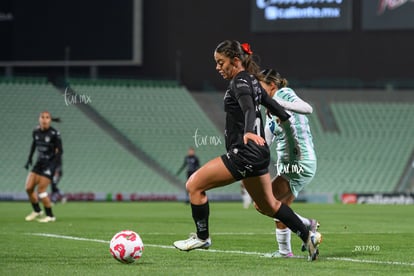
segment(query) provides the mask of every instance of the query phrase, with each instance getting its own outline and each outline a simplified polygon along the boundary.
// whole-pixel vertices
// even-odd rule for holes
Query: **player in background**
[[[32,160],[35,149],[37,149],[37,160],[31,171],[28,175],[26,181],[26,190],[33,209],[32,213],[25,217],[25,221],[32,221],[39,217],[38,222],[44,222],[42,223],[53,222],[57,219],[53,215],[51,202],[47,192],[47,187],[52,181],[58,161],[62,157],[63,151],[60,134],[56,129],[51,126],[51,121],[60,122],[60,118],[52,118],[50,113],[47,111],[40,112],[39,120],[39,124],[33,131],[32,136],[33,140],[27,162],[24,168],[28,169],[32,164]],[[42,218],[39,218],[43,213],[39,205],[39,199],[41,200],[45,210],[46,216]]]
[[[52,180],[51,187],[52,194],[51,195],[51,199],[53,203],[56,203],[60,201],[62,203],[66,203],[67,200],[65,196],[60,190],[58,187],[58,183],[59,183],[63,175],[62,163],[61,156],[59,156],[56,161],[56,165],[55,173]]]
[[[244,186],[243,183],[240,184],[241,188],[241,194],[243,206],[244,209],[248,209],[249,207],[252,203],[252,199],[251,197]]]
[[[234,40],[227,40],[220,43],[215,49],[214,56],[217,71],[226,79],[231,81],[224,97],[224,103],[226,114],[225,140],[227,153],[208,162],[193,174],[187,182],[186,187],[189,193],[193,218],[197,232],[185,240],[174,241],[174,246],[179,249],[185,251],[201,248],[208,248],[212,245],[209,230],[209,204],[206,191],[215,188],[227,185],[237,181],[241,180],[262,214],[278,219],[286,224],[293,232],[297,234],[306,245],[309,252],[309,260],[316,260],[318,253],[318,245],[321,237],[319,233],[310,232],[289,206],[282,203],[275,198],[272,192],[271,180],[268,168],[270,161],[270,152],[265,140],[263,123],[260,111],[260,105],[264,105],[274,115],[278,116],[282,122],[286,122],[290,117],[277,102],[271,99],[259,84],[258,79],[261,75],[259,67],[252,58],[252,51],[247,43],[242,44]]]
[[[185,167],[187,167],[187,179],[189,179],[192,174],[199,169],[200,165],[199,159],[198,158],[195,154],[195,152],[194,148],[190,147],[188,150],[188,152],[184,159],[184,161],[182,165],[179,169],[176,174],[178,176]],[[188,193],[186,191],[186,203],[189,203]]]
[[[277,175],[272,181],[273,192],[276,198],[287,205],[290,206],[301,190],[310,183],[315,174],[317,166],[317,160],[312,139],[310,128],[306,114],[311,114],[313,110],[310,105],[298,97],[293,89],[287,87],[288,81],[273,69],[267,69],[262,71],[264,78],[261,84],[268,94],[271,97],[287,110],[290,115],[289,119],[283,124],[276,116],[268,115],[265,127],[266,141],[269,146],[269,148],[273,141],[276,145],[277,157]],[[268,257],[293,257],[291,246],[291,232],[289,228],[279,220],[275,219],[276,227],[276,240],[278,244],[278,251],[264,256]],[[315,220],[302,217],[297,214],[310,231],[315,232],[320,224]]]

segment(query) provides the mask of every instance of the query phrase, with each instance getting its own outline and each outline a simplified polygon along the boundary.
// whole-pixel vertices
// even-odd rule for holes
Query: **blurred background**
[[[31,143],[31,132],[36,125],[40,111],[47,110],[64,121],[53,126],[61,131],[64,149],[63,162],[63,177],[59,185],[70,200],[142,201],[147,200],[185,200],[185,172],[176,175],[190,147],[194,148],[201,164],[225,152],[223,133],[224,124],[223,97],[227,84],[216,71],[213,53],[218,43],[229,38],[249,43],[262,68],[274,68],[287,79],[298,95],[313,106],[314,112],[309,117],[318,160],[318,168],[314,181],[299,195],[299,200],[311,202],[414,203],[414,50],[414,1],[370,0],[356,1],[348,0],[296,1],[274,0],[218,1],[126,0],[50,1],[1,0],[0,6],[0,86],[2,137],[0,146],[1,160],[0,200],[26,200],[24,184],[27,173],[24,167]],[[235,184],[209,192],[211,200],[240,200],[240,185]],[[276,174],[273,160],[270,168],[272,175]]]

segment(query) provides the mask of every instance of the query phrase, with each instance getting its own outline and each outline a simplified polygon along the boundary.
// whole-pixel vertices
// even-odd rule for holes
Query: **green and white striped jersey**
[[[276,148],[278,156],[278,160],[281,162],[287,162],[291,163],[295,161],[312,160],[316,160],[316,156],[313,143],[308,119],[306,115],[301,114],[287,110],[287,112],[292,116],[286,121],[279,124],[276,116],[272,116],[271,120],[268,116],[266,123],[267,133],[272,133],[273,135],[272,140],[277,143]],[[273,99],[277,101],[279,99],[293,103],[294,102],[301,99],[296,94],[293,89],[286,87],[277,91],[273,97]]]

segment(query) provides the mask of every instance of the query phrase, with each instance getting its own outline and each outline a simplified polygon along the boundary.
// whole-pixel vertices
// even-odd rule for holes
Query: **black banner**
[[[414,29],[414,22],[413,18],[414,12],[414,0],[372,0],[370,1],[362,1],[362,28],[365,30],[381,30],[404,29]]]
[[[260,0],[251,0],[251,28],[253,32],[289,31],[318,31],[351,30],[352,26],[352,0]]]

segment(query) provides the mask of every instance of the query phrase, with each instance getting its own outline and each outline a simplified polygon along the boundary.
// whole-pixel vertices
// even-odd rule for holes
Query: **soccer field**
[[[186,238],[189,233],[195,231],[189,206],[182,203],[85,203],[71,202],[55,206],[54,211],[57,218],[56,223],[42,224],[35,222],[25,222],[24,218],[31,210],[29,203],[1,202],[0,207],[0,236],[2,250],[0,252],[0,275],[266,275],[393,275],[414,274],[414,253],[413,249],[414,235],[414,205],[384,205],[294,204],[293,209],[305,216],[317,218],[321,223],[320,231],[324,238],[320,248],[320,258],[314,262],[308,262],[305,253],[300,252],[301,240],[292,234],[292,244],[294,252],[298,258],[284,259],[270,259],[260,256],[276,250],[273,221],[259,214],[252,208],[244,210],[241,203],[210,203],[210,229],[213,245],[209,250],[199,250],[188,252],[181,252],[172,247],[172,242],[178,239]],[[145,246],[142,258],[131,265],[122,264],[114,260],[109,252],[109,241],[116,232],[126,229],[134,230],[140,234]]]

